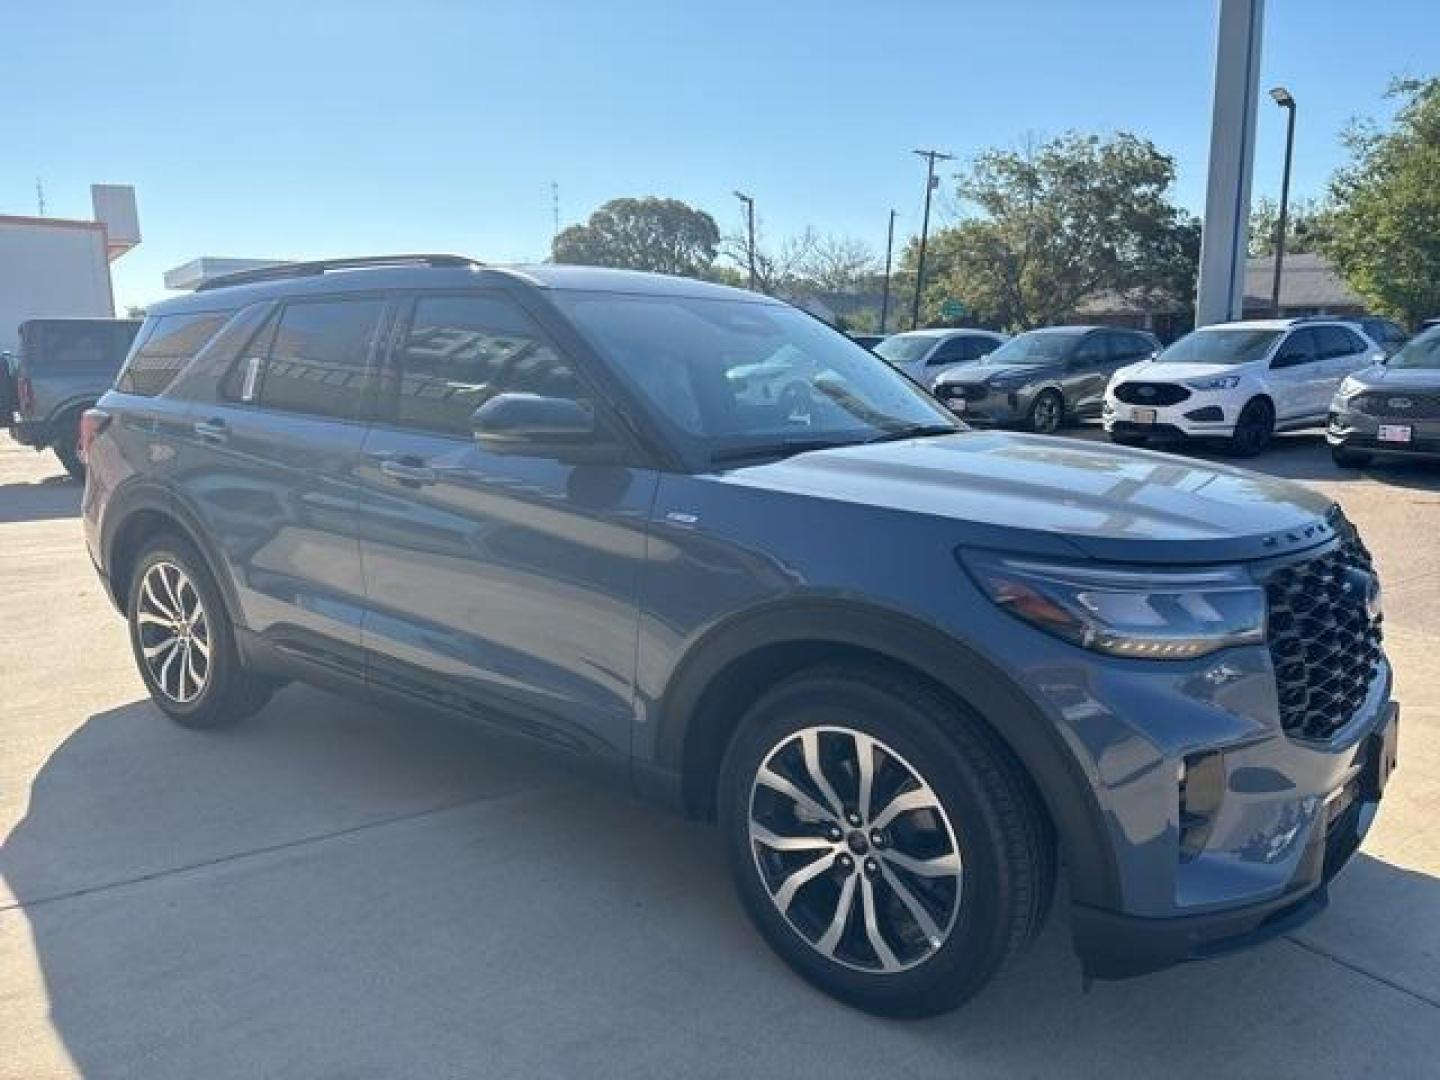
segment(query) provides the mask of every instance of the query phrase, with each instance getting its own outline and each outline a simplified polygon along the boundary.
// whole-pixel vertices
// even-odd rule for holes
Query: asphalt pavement
[[[54,460],[0,439],[0,1077],[545,1077],[1432,1076],[1440,1074],[1440,508],[1440,468],[1403,465],[1339,472],[1315,434],[1286,436],[1250,465],[1336,494],[1377,555],[1386,591],[1388,641],[1404,711],[1400,765],[1374,832],[1333,889],[1330,911],[1302,930],[1251,952],[1083,992],[1060,904],[1038,946],[960,1013],[919,1023],[876,1020],[829,1001],[792,976],[749,928],[732,896],[715,833],[570,776],[541,758],[453,721],[368,707],[303,687],[288,687],[255,719],[227,732],[195,733],[171,725],[148,703],[131,661],[123,623],[105,601],[80,541],[79,493]]]

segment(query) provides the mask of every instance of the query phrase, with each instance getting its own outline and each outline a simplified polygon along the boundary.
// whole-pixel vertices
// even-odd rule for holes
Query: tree
[[[570,226],[560,232],[553,241],[552,256],[557,263],[626,268],[684,276],[703,276],[713,265],[720,239],[717,225],[710,215],[675,199],[650,197],[612,199],[594,212],[585,224]]]
[[[1198,251],[1198,222],[1168,201],[1175,174],[1174,161],[1148,141],[1124,132],[1108,139],[1071,133],[1037,146],[984,152],[958,179],[958,196],[978,208],[979,213],[933,235],[928,249],[925,307],[930,319],[945,296],[961,300],[979,323],[1021,329],[1056,322],[1071,314],[1083,300],[1109,291],[1141,304],[1190,303]],[[912,241],[902,260],[902,277],[913,279],[917,251]]]
[[[1373,124],[1354,125],[1344,138],[1352,159],[1331,180],[1330,196],[1335,206],[1332,219],[1333,234],[1321,247],[1355,291],[1375,309],[1411,324],[1440,312],[1440,177],[1440,78],[1394,82],[1388,95],[1403,102],[1390,129],[1382,131]]]
[[[1294,254],[1318,252],[1334,231],[1330,220],[1331,209],[1319,200],[1307,200],[1289,206],[1287,214],[1286,252]],[[1275,253],[1278,227],[1278,202],[1263,195],[1252,207],[1249,222],[1248,254],[1252,256],[1271,256]]]
[[[807,229],[810,238],[798,267],[798,276],[808,285],[817,289],[835,292],[853,291],[864,286],[881,268],[880,261],[869,244],[857,238],[830,234],[815,236]]]

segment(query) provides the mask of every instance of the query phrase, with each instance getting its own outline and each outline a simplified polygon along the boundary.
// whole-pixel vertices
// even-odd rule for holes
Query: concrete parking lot
[[[1039,946],[963,1012],[921,1023],[884,1022],[851,1012],[807,988],[764,948],[733,902],[715,834],[572,778],[537,758],[446,719],[384,712],[294,686],[246,725],[213,735],[177,729],[148,704],[131,662],[123,624],[105,602],[80,542],[79,493],[54,460],[0,439],[0,1067],[0,1077],[461,1076],[1418,1076],[1440,1069],[1440,488],[1440,469],[1389,465],[1342,475],[1316,434],[1286,436],[1253,465],[1337,495],[1376,552],[1386,587],[1387,635],[1404,709],[1401,764],[1375,832],[1333,890],[1331,910],[1304,930],[1247,954],[1083,992],[1062,919],[1054,918]]]

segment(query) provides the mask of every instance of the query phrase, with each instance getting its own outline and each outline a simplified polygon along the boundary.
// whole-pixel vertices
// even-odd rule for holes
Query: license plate
[[[1412,441],[1413,429],[1410,425],[1387,425],[1381,424],[1378,429],[1377,439],[1381,442],[1400,443],[1408,443]]]
[[[1382,795],[1391,775],[1396,767],[1398,759],[1398,713],[1392,715],[1384,729],[1371,737],[1369,756],[1364,772],[1364,779],[1367,797],[1377,799]]]
[[[946,403],[948,407],[953,413],[960,414],[965,414],[967,403],[965,398],[954,398],[948,400]]]
[[[1152,408],[1137,408],[1133,410],[1132,419],[1136,424],[1152,425],[1156,423],[1157,417],[1157,410]]]

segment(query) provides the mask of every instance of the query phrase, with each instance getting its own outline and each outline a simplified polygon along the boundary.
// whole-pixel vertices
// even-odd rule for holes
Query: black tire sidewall
[[[1029,426],[1032,432],[1043,434],[1054,434],[1063,426],[1064,418],[1064,408],[1063,397],[1053,390],[1045,390],[1038,395],[1031,406],[1029,418]],[[1053,403],[1055,410],[1055,420],[1053,426],[1043,428],[1038,422],[1040,409],[1043,402]]]
[[[142,551],[131,574],[126,610],[126,620],[137,667],[154,703],[172,719],[185,726],[201,728],[222,724],[231,718],[227,706],[236,682],[242,677],[228,616],[223,600],[204,561],[191,545],[177,537],[167,536],[154,540]],[[200,596],[210,636],[211,652],[206,686],[193,701],[182,703],[173,700],[157,686],[144,659],[136,615],[140,591],[147,571],[159,562],[173,563],[181,568]]]
[[[718,812],[727,854],[742,902],[766,941],[809,982],[841,1000],[871,1012],[895,1016],[931,1015],[953,1007],[984,985],[999,962],[993,953],[1006,934],[998,883],[1003,878],[1003,846],[997,839],[999,823],[970,767],[952,744],[911,707],[857,681],[817,675],[797,677],[764,696],[747,716],[728,754],[722,775]],[[853,728],[882,740],[915,767],[940,798],[956,836],[964,872],[960,911],[948,939],[938,952],[913,969],[889,975],[860,972],[824,958],[790,924],[773,903],[755,865],[748,834],[749,791],[759,765],[774,746],[799,729],[820,724]]]
[[[1274,411],[1263,399],[1252,399],[1242,409],[1237,419],[1235,432],[1230,441],[1230,448],[1237,456],[1250,457],[1261,453],[1268,445],[1274,433]],[[1260,438],[1254,441],[1241,436],[1242,430],[1253,427],[1261,416],[1267,417],[1268,421]]]

